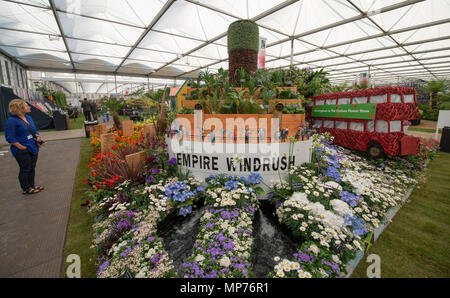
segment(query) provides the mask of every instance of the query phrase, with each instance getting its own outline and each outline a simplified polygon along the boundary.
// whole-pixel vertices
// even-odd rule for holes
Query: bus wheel
[[[384,157],[384,150],[380,144],[376,142],[371,142],[367,147],[367,153],[370,157],[375,158],[380,158]]]

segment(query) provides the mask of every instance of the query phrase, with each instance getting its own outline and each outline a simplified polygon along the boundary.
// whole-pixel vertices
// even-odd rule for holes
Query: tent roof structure
[[[97,75],[97,80],[108,81],[107,76],[133,77],[134,82],[140,77],[147,83],[147,79],[176,79],[182,81],[187,77],[196,78],[201,70],[210,69],[228,68],[227,31],[228,25],[239,19],[251,19],[259,25],[260,36],[267,38],[266,68],[286,68],[292,65],[314,69],[324,68],[332,82],[337,83],[353,80],[358,73],[369,72],[376,80],[395,81],[413,78],[426,80],[450,77],[450,0],[202,0],[129,0],[117,1],[95,0],[0,0],[0,51],[28,69],[48,72]],[[91,90],[105,88],[102,82],[85,82],[93,85]]]

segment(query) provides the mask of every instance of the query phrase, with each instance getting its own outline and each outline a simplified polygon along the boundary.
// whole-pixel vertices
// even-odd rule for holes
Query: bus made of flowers
[[[415,90],[409,87],[387,86],[353,91],[334,93],[328,93],[313,97],[307,108],[307,114],[311,127],[321,132],[328,132],[334,136],[334,143],[341,146],[356,150],[365,151],[372,157],[380,157],[386,154],[392,156],[418,154],[420,138],[405,135],[410,120],[414,120],[420,117]]]

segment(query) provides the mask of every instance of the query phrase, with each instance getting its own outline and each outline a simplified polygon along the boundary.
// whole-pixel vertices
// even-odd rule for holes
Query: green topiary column
[[[257,71],[257,58],[259,46],[259,32],[258,25],[254,22],[250,20],[239,20],[231,24],[228,29],[228,40],[229,66],[229,79],[231,84],[235,86],[241,83],[235,81],[235,72],[242,67],[248,73]]]

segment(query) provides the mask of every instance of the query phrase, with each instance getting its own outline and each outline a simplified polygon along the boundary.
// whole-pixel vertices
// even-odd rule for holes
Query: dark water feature
[[[199,207],[201,208],[194,209],[191,214],[185,217],[179,216],[176,212],[169,215],[157,225],[157,234],[164,239],[163,244],[170,257],[173,261],[175,269],[178,274],[178,277],[183,277],[184,274],[182,266],[181,266],[186,259],[191,256],[193,247],[198,231],[201,216],[206,207]]]
[[[291,258],[300,245],[291,236],[287,228],[278,223],[274,214],[275,208],[266,201],[261,201],[261,207],[255,214],[253,236],[255,240],[255,245],[252,252],[252,257],[253,277],[258,278],[265,278],[273,270],[276,263],[273,259],[276,255],[282,258]],[[164,239],[164,247],[173,261],[175,269],[179,278],[184,276],[182,265],[187,258],[191,256],[193,247],[198,231],[201,216],[206,207],[204,206],[193,210],[191,214],[186,217],[180,216],[173,212],[157,225],[157,234]]]
[[[253,266],[253,278],[265,278],[273,270],[276,263],[273,258],[276,256],[290,259],[300,245],[293,238],[287,228],[280,224],[274,214],[275,210],[273,206],[267,201],[262,201],[260,209],[255,214],[253,235],[255,240],[255,246],[252,253],[253,257],[252,268]]]

